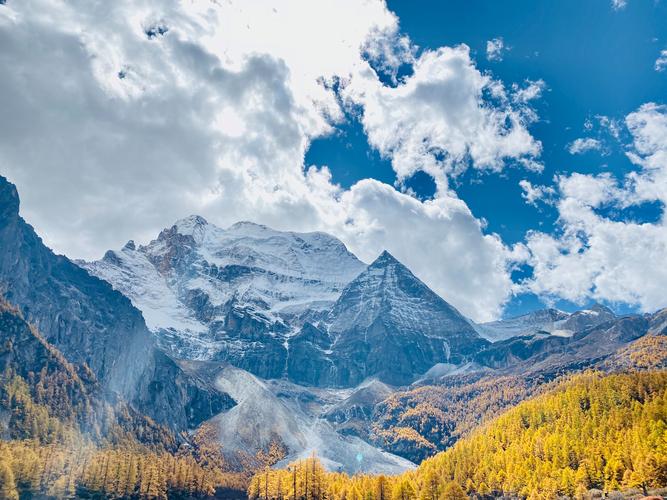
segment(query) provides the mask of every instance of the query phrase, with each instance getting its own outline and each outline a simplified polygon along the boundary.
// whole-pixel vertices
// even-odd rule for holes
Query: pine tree
[[[0,498],[11,500],[18,500],[19,497],[13,472],[9,462],[7,460],[0,458]]]

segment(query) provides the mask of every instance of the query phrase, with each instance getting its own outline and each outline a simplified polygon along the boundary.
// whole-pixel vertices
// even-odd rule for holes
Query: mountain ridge
[[[41,239],[19,214],[20,201],[16,187],[0,175],[0,240],[4,249],[0,256],[0,282],[4,299],[19,308],[23,316],[39,330],[47,341],[61,351],[71,363],[88,367],[106,390],[117,393],[140,411],[178,431],[195,426],[210,415],[195,410],[225,407],[225,397],[197,380],[185,375],[173,361],[154,346],[154,341],[144,324],[141,312],[132,306],[128,298],[113,289],[109,283],[95,277],[63,256],[56,255],[44,245]],[[173,381],[168,385],[164,385],[165,378]]]

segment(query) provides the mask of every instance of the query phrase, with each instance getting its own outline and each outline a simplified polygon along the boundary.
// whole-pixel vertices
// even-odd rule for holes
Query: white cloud
[[[525,85],[522,87],[516,83],[512,84],[512,99],[515,103],[526,104],[540,97],[546,86],[545,82],[542,80],[532,81],[534,80],[526,80]],[[532,119],[537,119],[537,115],[532,115]],[[532,110],[526,109],[523,111],[529,112]]]
[[[370,260],[386,247],[438,292],[469,316],[483,321],[497,315],[512,289],[507,267],[512,252],[496,236],[486,235],[482,224],[446,185],[446,177],[469,166],[499,171],[507,160],[537,170],[540,147],[525,127],[536,118],[528,102],[539,94],[532,84],[510,89],[476,69],[465,46],[427,51],[418,56],[406,37],[398,33],[398,21],[383,2],[285,2],[274,9],[262,3],[161,0],[102,2],[35,0],[9,3],[0,8],[0,110],[0,171],[18,184],[22,199],[22,212],[50,246],[73,257],[98,258],[106,248],[118,248],[130,237],[144,242],[178,218],[195,212],[222,226],[247,218],[282,229],[328,231],[340,237],[363,259]],[[434,200],[422,202],[375,181],[365,179],[346,191],[333,183],[327,168],[304,168],[304,156],[313,138],[330,133],[343,116],[338,97],[327,84],[336,76],[344,82],[345,105],[360,106],[371,143],[390,158],[401,177],[420,167],[438,178],[441,188]],[[400,64],[413,61],[415,73],[392,89],[382,85],[368,61],[390,74]]]
[[[411,43],[410,39],[405,35],[400,34],[391,27],[389,30],[376,30],[370,34],[363,44],[361,49],[364,58],[369,61],[376,70],[389,75],[393,84],[398,84],[398,70],[402,65],[411,64],[415,62],[417,47]]]
[[[667,272],[664,263],[667,259],[667,228],[665,224],[664,207],[667,202],[667,107],[648,103],[626,117],[625,123],[633,139],[632,148],[628,154],[641,170],[628,174],[621,182],[608,173],[595,176],[580,173],[558,178],[559,199],[557,204],[561,233],[557,236],[536,232],[529,233],[527,246],[532,256],[527,260],[534,267],[534,278],[526,283],[527,289],[539,294],[556,296],[579,302],[591,297],[595,299],[633,304],[649,312],[667,305],[664,289]],[[608,209],[622,210],[646,202],[660,202],[663,208],[662,217],[656,222],[634,222],[611,216]]]
[[[600,141],[596,139],[592,138],[578,138],[568,145],[568,150],[570,154],[581,154],[590,151],[598,151],[602,149],[602,145]]]
[[[528,205],[537,206],[537,202],[540,201],[547,204],[553,203],[553,198],[556,194],[555,189],[551,186],[534,185],[528,179],[524,179],[519,182],[519,184],[523,191],[522,196]]]
[[[627,5],[627,0],[611,0],[611,4],[613,9],[618,11],[624,9]]]
[[[503,61],[503,53],[506,49],[503,38],[499,37],[494,39],[487,41],[486,46],[486,53],[488,61]]]
[[[509,98],[503,84],[480,72],[471,60],[468,46],[461,45],[423,52],[414,64],[414,74],[396,87],[383,86],[375,73],[369,70],[362,71],[345,86],[343,93],[348,102],[362,105],[363,110],[361,119],[371,145],[391,160],[399,179],[404,179],[421,170],[433,176],[441,193],[447,190],[447,179],[469,167],[498,171],[502,170],[509,159],[536,168],[535,159],[541,152],[541,144],[533,138],[526,126],[535,119],[534,113],[525,101],[525,96],[538,96],[539,92],[524,92],[524,102],[518,102]],[[533,87],[536,82],[528,82],[528,87]],[[491,94],[491,98],[485,98],[485,92]]]
[[[398,192],[390,186],[369,179],[360,182],[342,194],[339,204],[332,205],[328,218],[330,231],[342,236],[354,252],[367,261],[375,258],[390,240],[392,254],[402,261],[410,264],[410,269],[436,291],[470,317],[478,319],[496,317],[501,313],[501,306],[508,297],[512,285],[507,268],[511,254],[496,235],[483,235],[481,222],[475,218],[462,200],[452,196],[443,196],[433,200],[421,202],[410,196]]]
[[[659,72],[661,72],[667,69],[667,49],[663,49],[660,53],[660,54],[655,63],[655,70]]]

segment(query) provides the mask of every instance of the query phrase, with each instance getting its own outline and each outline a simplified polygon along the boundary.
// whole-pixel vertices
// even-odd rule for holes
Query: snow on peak
[[[228,231],[233,232],[245,231],[250,232],[258,232],[273,231],[273,230],[264,225],[252,222],[253,221],[240,221],[231,225],[228,229]]]
[[[171,227],[175,228],[178,233],[185,236],[192,236],[198,244],[202,242],[208,223],[202,216],[196,215],[193,215],[179,220]]]
[[[387,251],[383,251],[377,259],[371,264],[354,280],[347,285],[330,313],[330,331],[337,333],[357,327],[367,328],[379,317],[391,321],[406,331],[415,330],[416,326],[428,334],[436,337],[448,330],[455,329],[474,337],[478,337],[467,320],[452,306],[433,291]]]
[[[383,250],[382,252],[369,267],[374,268],[381,267],[385,267],[389,265],[395,265],[397,264],[402,266],[402,264],[386,250]]]
[[[529,335],[534,335],[540,332],[545,332],[553,335],[569,337],[578,332],[605,322],[615,318],[615,314],[607,307],[599,304],[595,304],[589,308],[569,313],[555,309],[547,309],[539,310],[517,317],[476,325],[478,332],[487,339],[494,342],[518,336]]]
[[[174,336],[203,345],[221,337],[219,331],[231,304],[268,321],[280,321],[284,315],[300,313],[307,310],[324,310],[334,303],[345,286],[364,270],[365,265],[349,252],[341,241],[326,233],[300,233],[279,231],[252,222],[239,222],[226,229],[221,229],[200,216],[194,215],[178,221],[147,245],[137,246],[128,243],[120,252],[109,251],[101,261],[83,264],[90,272],[107,281],[127,296],[143,313],[150,328],[157,333],[168,329]]]

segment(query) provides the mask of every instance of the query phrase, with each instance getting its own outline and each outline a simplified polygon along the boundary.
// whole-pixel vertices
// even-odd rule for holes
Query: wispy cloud
[[[663,49],[660,53],[655,63],[655,70],[659,72],[665,71],[666,68],[667,70],[667,49]]]
[[[568,145],[568,151],[572,154],[581,154],[590,151],[602,150],[602,145],[600,141],[596,139],[592,138],[578,138]]]
[[[615,10],[620,10],[624,9],[627,5],[627,0],[611,0],[612,8]]]
[[[502,37],[498,37],[487,41],[486,46],[486,56],[489,61],[502,61],[503,59],[504,53],[507,49],[505,45],[504,41]]]

